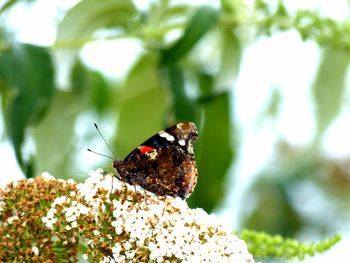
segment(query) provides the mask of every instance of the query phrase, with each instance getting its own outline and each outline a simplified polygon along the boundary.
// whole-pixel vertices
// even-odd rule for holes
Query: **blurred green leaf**
[[[17,4],[15,3],[19,1],[17,0],[9,0],[6,2],[1,6],[0,13],[2,13],[13,6],[15,4]]]
[[[229,14],[234,14],[235,12],[236,3],[241,1],[222,0],[220,1],[221,5],[223,11]]]
[[[0,75],[7,88],[6,95],[8,97],[3,100],[5,112],[7,130],[15,150],[16,157],[23,170],[29,177],[32,176],[32,163],[30,156],[26,162],[22,155],[21,148],[24,141],[25,133],[28,126],[38,123],[41,118],[44,114],[50,103],[53,96],[54,90],[53,68],[50,56],[46,49],[31,45],[26,44],[14,43],[10,49],[0,54]]]
[[[260,180],[255,184],[254,188],[250,190],[251,193],[256,195],[256,206],[243,221],[244,221],[243,227],[257,230],[258,231],[265,231],[274,234],[281,234],[285,236],[293,236],[302,228],[302,219],[293,205],[286,191],[289,185],[290,188],[291,184],[287,185],[286,178],[282,181],[274,179],[270,180],[266,180],[265,178]],[[281,177],[285,175],[280,175]]]
[[[78,174],[77,171],[84,170],[72,163],[79,142],[75,137],[75,128],[76,119],[85,107],[88,107],[88,110],[94,109],[100,114],[108,108],[108,102],[110,97],[110,91],[106,82],[100,74],[84,67],[78,59],[73,68],[71,75],[71,87],[70,92],[57,91],[55,98],[46,117],[36,128],[33,133],[35,140],[37,152],[37,168],[39,172],[47,171],[61,178],[71,178],[73,168],[79,168],[72,174]],[[53,153],[53,149],[59,149],[59,153]],[[92,128],[92,122],[87,126]]]
[[[188,53],[203,36],[216,24],[218,15],[216,10],[208,6],[201,6],[195,13],[191,19],[188,26],[185,31],[183,36],[170,48],[161,52],[161,64],[162,70],[170,88],[171,93],[172,105],[174,112],[174,118],[176,122],[183,121],[191,121],[196,122],[198,115],[193,101],[186,92],[185,87],[185,81],[182,67],[177,62]]]
[[[180,66],[175,64],[169,64],[164,67],[163,70],[165,73],[171,93],[172,105],[174,113],[174,118],[176,122],[189,121],[196,122],[198,109],[197,110],[194,102],[188,95],[185,90],[185,82],[182,70]]]
[[[172,6],[171,4],[170,6],[168,5],[166,9],[165,9],[162,17],[165,21],[163,22],[165,22],[168,20],[183,16],[188,14],[189,10],[191,9],[188,5],[182,4]]]
[[[158,2],[151,3],[150,6],[149,12],[144,12],[140,15],[142,16],[141,21],[147,23],[147,25],[151,30],[155,28],[164,26],[169,24],[169,21],[174,21],[174,19],[186,17],[191,9],[190,6],[183,4],[177,4],[173,5],[168,1],[156,1]]]
[[[103,76],[99,73],[88,69],[83,65],[81,63],[79,59],[73,67],[72,76],[72,86],[71,90],[75,93],[84,93],[87,99],[86,104],[89,107],[94,107],[97,113],[101,114],[108,109],[111,96],[111,92],[106,81]],[[85,94],[88,93],[88,95]]]
[[[170,48],[162,52],[162,64],[172,64],[179,60],[188,53],[201,38],[216,24],[218,18],[218,14],[216,10],[211,7],[207,6],[201,6],[196,12],[191,19],[185,31],[183,36]]]
[[[230,28],[222,28],[220,32],[221,36],[222,47],[220,47],[221,51],[220,64],[220,70],[219,70],[216,82],[216,87],[220,88],[231,87],[236,80],[239,70],[241,58],[241,46],[238,38],[235,32]]]
[[[6,1],[1,1],[4,3],[1,3],[0,14],[4,12],[13,7],[16,3],[20,2],[24,2],[28,3],[35,2],[35,0],[6,0],[8,1],[4,0]]]
[[[135,148],[151,136],[163,128],[164,126],[166,98],[164,90],[160,85],[157,69],[157,58],[154,56],[149,54],[142,57],[134,67],[129,75],[128,79],[124,88],[120,94],[120,105],[119,118],[117,130],[117,136],[114,145],[119,158],[123,158]]]
[[[233,138],[231,123],[230,108],[229,93],[223,93],[216,96],[209,97],[203,102],[203,124],[200,130],[198,141],[195,146],[196,160],[198,171],[198,182],[194,192],[189,199],[190,206],[196,206],[201,207],[207,211],[212,211],[220,202],[225,195],[226,187],[226,175],[234,156],[234,152],[232,148]]]
[[[313,87],[313,93],[316,106],[316,113],[318,128],[318,136],[322,135],[324,131],[332,121],[341,108],[343,100],[343,96],[346,88],[345,82],[350,58],[342,52],[335,51],[330,49],[326,49],[323,54],[322,60],[320,65],[315,83]]]
[[[125,26],[136,14],[136,10],[134,4],[129,0],[106,0],[102,1],[88,0],[83,0],[68,11],[58,28],[57,41],[73,41],[78,39],[85,41],[97,30],[117,26]]]
[[[201,71],[198,75],[198,83],[199,87],[200,95],[201,100],[206,100],[211,97],[213,97],[215,85],[214,84],[214,79],[212,75],[202,72]]]
[[[75,147],[76,143],[74,134],[75,126],[75,120],[80,110],[82,102],[84,101],[82,94],[69,92],[57,91],[52,104],[47,114],[40,124],[33,130],[37,153],[36,156],[36,166],[38,172],[48,171],[49,172],[60,178],[72,178],[72,157],[75,152]]]

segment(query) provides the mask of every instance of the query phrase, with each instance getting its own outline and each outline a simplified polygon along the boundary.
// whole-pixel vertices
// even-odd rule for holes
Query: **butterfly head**
[[[198,131],[194,123],[190,122],[181,122],[177,124],[166,129],[165,128],[165,133],[170,135],[174,137],[174,141],[182,148],[186,150],[188,153],[193,154],[193,142],[197,139],[198,135]]]

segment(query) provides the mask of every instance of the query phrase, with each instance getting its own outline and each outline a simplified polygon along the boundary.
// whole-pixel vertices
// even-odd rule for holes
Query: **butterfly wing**
[[[165,195],[178,196],[185,200],[192,192],[197,182],[197,172],[193,150],[193,142],[198,136],[198,132],[196,126],[190,122],[181,122],[158,133],[147,140],[132,152],[122,161],[118,161],[114,162],[114,166],[117,170],[121,179],[131,184],[137,184],[154,193],[160,195]]]

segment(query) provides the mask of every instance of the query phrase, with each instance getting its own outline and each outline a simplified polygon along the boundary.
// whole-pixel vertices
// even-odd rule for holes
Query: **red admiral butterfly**
[[[132,185],[140,185],[145,189],[159,195],[168,195],[185,199],[192,193],[197,181],[197,171],[193,149],[193,143],[198,136],[198,132],[194,123],[188,122],[180,122],[161,131],[147,140],[134,150],[123,160],[114,160],[113,165],[117,172],[116,177]]]

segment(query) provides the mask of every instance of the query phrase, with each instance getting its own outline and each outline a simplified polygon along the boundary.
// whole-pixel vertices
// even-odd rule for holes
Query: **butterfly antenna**
[[[116,159],[112,157],[101,153],[99,153],[90,149],[87,149],[87,151],[88,151],[101,156],[114,160]]]
[[[94,125],[96,129],[104,141],[105,143],[108,147],[110,151],[113,155],[115,158],[111,158],[114,159],[118,159],[116,154],[114,152],[110,146],[107,142],[106,140],[100,131],[97,124],[95,122]],[[100,155],[108,157],[105,155],[101,154]],[[90,151],[92,152],[91,149]]]

